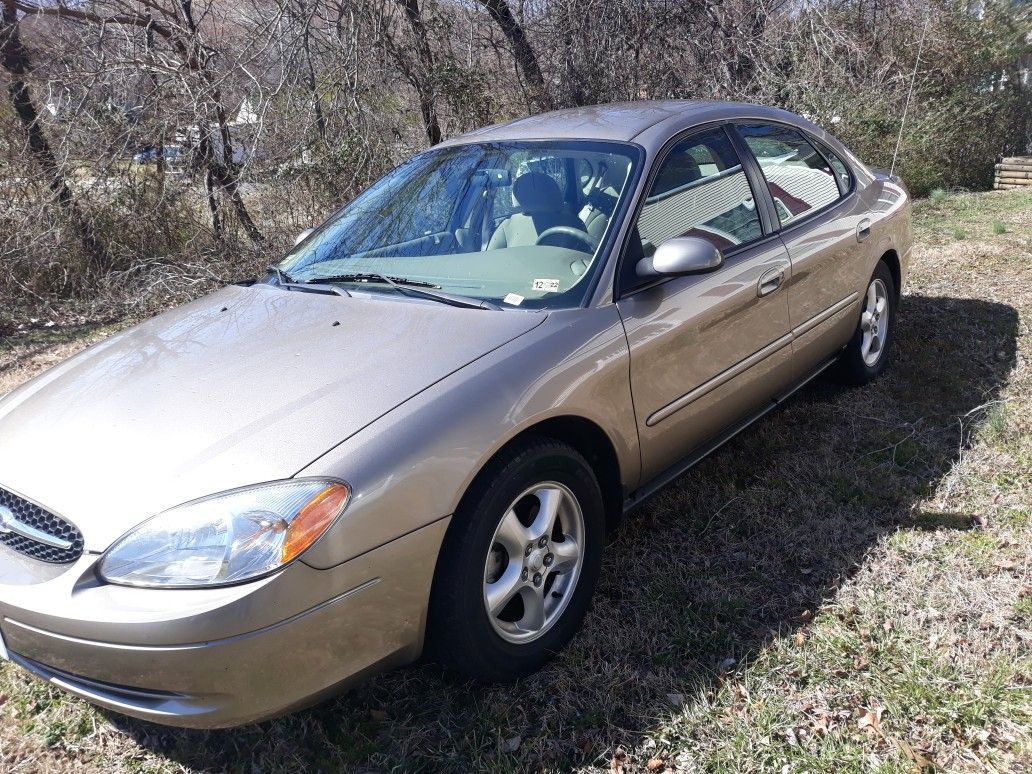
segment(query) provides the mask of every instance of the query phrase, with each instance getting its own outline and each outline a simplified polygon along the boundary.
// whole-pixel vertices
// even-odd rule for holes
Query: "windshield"
[[[447,293],[514,307],[549,308],[579,306],[588,290],[589,280],[639,162],[639,148],[623,143],[581,141],[527,141],[460,145],[426,152],[404,163],[351,202],[294,249],[279,266],[294,282],[360,282],[377,290],[392,290],[387,284],[369,285],[378,274],[398,282],[409,281]]]

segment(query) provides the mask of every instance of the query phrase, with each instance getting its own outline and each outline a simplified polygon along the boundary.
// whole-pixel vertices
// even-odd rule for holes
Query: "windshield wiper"
[[[362,272],[323,277],[306,280],[304,284],[323,284],[339,282],[369,283],[371,282],[387,284],[403,294],[425,298],[458,307],[484,309],[501,310],[499,306],[488,301],[473,301],[463,297],[445,293],[432,292],[422,288],[431,288],[436,289],[440,286],[427,282],[375,273]]]
[[[356,282],[360,283],[369,282],[385,283],[391,285],[402,285],[412,287],[422,287],[440,290],[440,286],[424,281],[377,273],[360,272],[314,278],[304,281],[309,284],[336,282]]]
[[[303,283],[298,282],[294,280],[284,271],[277,266],[272,265],[267,267],[267,271],[276,277],[278,285],[287,291],[296,290],[307,292],[317,292],[328,293],[350,297],[351,295],[346,289],[333,286],[328,286],[324,288],[311,287]]]
[[[267,267],[267,272],[274,274],[281,285],[285,285],[293,282],[292,278],[284,271],[276,265],[271,265]]]

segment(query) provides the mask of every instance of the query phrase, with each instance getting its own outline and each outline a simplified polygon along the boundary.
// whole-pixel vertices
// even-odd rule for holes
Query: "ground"
[[[1032,305],[1032,191],[942,197],[917,203],[914,267],[903,301],[893,366],[880,380],[860,390],[819,382],[661,493],[615,537],[593,609],[580,635],[551,666],[514,686],[486,687],[468,684],[432,665],[418,665],[381,676],[336,700],[281,720],[232,731],[201,733],[166,729],[99,711],[5,664],[0,671],[0,767],[4,771],[472,771],[583,770],[642,771],[1026,771],[1032,769]],[[47,327],[44,320],[0,343],[0,394],[112,329],[108,327]]]

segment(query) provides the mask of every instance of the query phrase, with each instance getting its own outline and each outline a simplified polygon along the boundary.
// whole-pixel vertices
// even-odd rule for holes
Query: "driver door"
[[[731,426],[767,405],[790,378],[791,336],[786,288],[792,268],[785,247],[761,219],[753,185],[730,138],[722,127],[693,134],[675,144],[661,161],[641,210],[622,264],[619,308],[630,348],[630,375],[645,481],[655,478]],[[709,273],[668,278],[641,284],[633,272],[633,265],[667,239],[683,235],[712,241],[726,257],[723,266]]]

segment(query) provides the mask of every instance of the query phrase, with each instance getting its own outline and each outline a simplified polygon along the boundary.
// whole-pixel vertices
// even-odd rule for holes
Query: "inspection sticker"
[[[515,293],[508,293],[503,299],[504,303],[515,306],[519,306],[524,299],[524,297]]]
[[[558,292],[560,287],[560,281],[557,279],[534,279],[532,285],[532,289],[536,291],[554,292]]]

